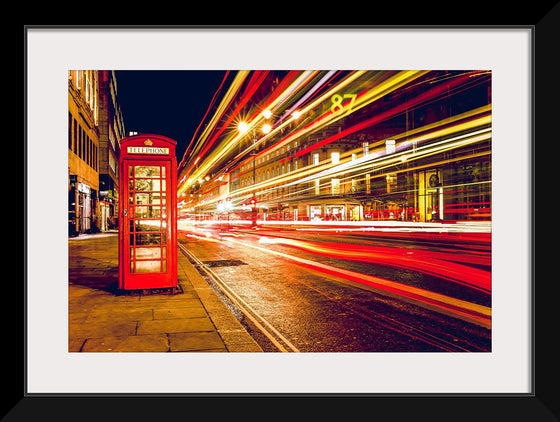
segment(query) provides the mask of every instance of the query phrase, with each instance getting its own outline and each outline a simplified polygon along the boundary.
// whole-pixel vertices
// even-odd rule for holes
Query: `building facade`
[[[119,190],[118,169],[120,150],[120,140],[125,137],[124,121],[118,100],[118,93],[117,80],[114,71],[100,71],[100,107],[99,131],[100,135],[99,174],[99,199],[100,211],[99,230],[104,231],[118,228],[118,194]]]
[[[69,182],[68,210],[69,214],[69,235],[95,231],[98,225],[99,207],[98,199],[99,183],[99,80],[97,71],[85,70],[70,70],[68,76],[68,160]]]
[[[124,129],[123,121],[116,95],[116,84],[114,73],[110,71],[86,70],[69,70],[68,75],[68,172],[69,176],[68,193],[68,208],[69,236],[106,230],[114,226],[111,222],[118,199],[114,192],[118,192],[118,140],[123,137]]]
[[[418,222],[459,221],[489,221],[491,217],[491,73],[486,71],[431,71],[416,79],[413,83],[392,91],[363,107],[315,130],[305,130],[334,108],[328,99],[309,116],[302,116],[263,143],[254,141],[262,135],[250,135],[240,149],[244,151],[251,141],[256,145],[253,154],[245,156],[229,173],[229,195],[234,205],[230,218],[248,219],[247,205],[253,196],[257,199],[258,220],[325,221],[370,221],[388,220]],[[214,192],[210,182],[197,191],[200,198],[196,209],[208,216],[215,211],[215,205],[205,192]]]

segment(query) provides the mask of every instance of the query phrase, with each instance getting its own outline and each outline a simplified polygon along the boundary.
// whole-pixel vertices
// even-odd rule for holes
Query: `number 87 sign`
[[[332,105],[331,105],[330,109],[333,114],[339,114],[347,107],[346,114],[350,114],[354,105],[357,95],[358,94],[346,94],[342,95],[336,94],[331,97],[331,101]],[[349,99],[349,105],[343,105],[343,102],[347,102]]]

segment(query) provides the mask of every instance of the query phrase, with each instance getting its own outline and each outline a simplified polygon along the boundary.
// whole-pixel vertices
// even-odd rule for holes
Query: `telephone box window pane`
[[[138,232],[148,232],[159,231],[160,229],[161,224],[161,220],[135,220],[135,231]]]
[[[160,195],[162,195],[158,192],[154,193],[136,193],[135,196],[136,202],[134,202],[138,205],[153,205],[151,204],[159,205],[161,202]]]
[[[135,207],[135,218],[148,218],[148,209],[152,208],[150,207],[142,206],[139,206]]]
[[[134,176],[136,177],[151,178],[159,178],[160,176],[160,167],[158,166],[135,166]]]
[[[161,248],[157,247],[138,247],[140,248],[136,248],[136,259],[151,259],[149,260],[161,259]]]
[[[135,179],[135,190],[138,191],[160,191],[161,189],[160,179]]]
[[[161,261],[136,261],[136,273],[157,272],[161,272]]]
[[[154,207],[149,207],[149,218],[157,218],[161,217],[161,209],[162,208],[153,206]]]
[[[164,261],[166,260],[162,261],[162,272],[167,272],[166,261]]]
[[[151,199],[153,204],[160,204],[165,205],[166,201],[166,197],[165,193],[153,193]]]
[[[136,243],[135,241],[136,246],[140,245],[144,246],[145,245],[160,245],[161,243],[161,234],[159,233],[137,233],[135,236]]]
[[[158,206],[138,206],[136,207],[135,208],[135,218],[160,218],[161,214],[161,208]]]

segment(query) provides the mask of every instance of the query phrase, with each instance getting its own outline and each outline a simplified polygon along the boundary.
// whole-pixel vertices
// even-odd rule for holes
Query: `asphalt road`
[[[330,230],[295,230],[289,227],[252,229],[230,225],[183,228],[179,230],[179,244],[209,283],[220,292],[224,300],[266,352],[491,352],[490,242],[488,236],[464,234],[374,232]]]

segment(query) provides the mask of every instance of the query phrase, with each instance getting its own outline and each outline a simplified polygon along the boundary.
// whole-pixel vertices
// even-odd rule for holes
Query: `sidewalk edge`
[[[178,253],[178,283],[181,284],[190,282],[211,319],[229,352],[264,352],[261,348],[242,325],[235,317],[193,265],[182,253]]]

